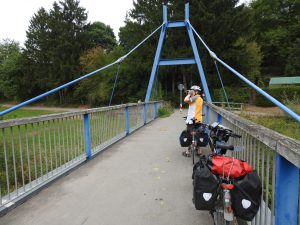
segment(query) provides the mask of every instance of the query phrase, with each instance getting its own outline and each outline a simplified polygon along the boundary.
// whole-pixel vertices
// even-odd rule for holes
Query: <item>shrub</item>
[[[228,98],[230,102],[244,103],[248,103],[250,98],[250,88],[246,87],[237,88],[235,87],[225,87],[225,90],[227,94]],[[226,100],[224,93],[222,88],[218,89],[214,89],[211,94],[212,96],[212,101],[215,102],[225,102]]]
[[[265,91],[277,100],[288,105],[290,104],[290,102],[295,100],[300,99],[300,87],[298,86],[284,86],[280,87],[276,87],[270,88],[270,87],[262,89]],[[260,94],[257,95],[256,104],[258,106],[274,106],[274,104],[270,101]]]
[[[170,102],[166,102],[163,107],[159,108],[158,111],[158,116],[161,118],[169,117],[174,111],[174,109],[171,104]]]

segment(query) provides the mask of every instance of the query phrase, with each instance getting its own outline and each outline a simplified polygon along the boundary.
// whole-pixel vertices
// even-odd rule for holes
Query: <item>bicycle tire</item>
[[[191,151],[192,157],[192,162],[194,166],[195,163],[195,150],[193,146]]]
[[[223,212],[217,212],[215,211],[211,213],[212,217],[213,217],[214,225],[232,225],[232,222],[228,221],[227,222],[224,218],[224,216]]]

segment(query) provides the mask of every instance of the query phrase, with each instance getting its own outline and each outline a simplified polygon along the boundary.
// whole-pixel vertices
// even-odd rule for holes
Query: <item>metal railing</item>
[[[244,103],[229,102],[229,106],[228,107],[228,102],[212,102],[212,104],[213,104],[220,107],[224,108],[228,110],[241,111],[244,109]]]
[[[0,212],[12,206],[18,201],[80,164],[137,129],[157,118],[158,112],[158,108],[162,106],[163,102],[152,102],[148,103],[120,105],[116,106],[91,109],[75,112],[70,112],[30,118],[0,121]]]
[[[217,121],[230,128],[236,133],[242,135],[242,139],[235,139],[231,140],[234,145],[244,146],[244,151],[238,152],[232,152],[233,156],[249,162],[260,176],[263,186],[262,201],[259,212],[251,224],[254,225],[288,224],[282,221],[289,221],[289,225],[296,225],[299,221],[299,178],[300,156],[300,142],[280,134],[264,127],[251,122],[223,109],[211,104],[207,103],[204,109],[206,116],[206,123],[211,123]]]

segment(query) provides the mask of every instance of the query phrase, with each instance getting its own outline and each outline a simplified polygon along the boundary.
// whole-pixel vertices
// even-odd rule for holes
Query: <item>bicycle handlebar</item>
[[[241,138],[243,136],[236,134],[232,133],[230,136],[234,138]]]
[[[234,146],[229,144],[223,143],[220,144],[219,142],[217,145],[216,143],[216,148],[220,148],[225,150],[229,150],[233,151],[234,150]]]

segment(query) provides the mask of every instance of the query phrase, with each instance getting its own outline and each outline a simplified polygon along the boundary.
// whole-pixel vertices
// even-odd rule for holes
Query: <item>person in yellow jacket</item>
[[[188,104],[189,105],[187,118],[186,121],[187,124],[193,124],[193,121],[192,121],[194,118],[196,123],[201,123],[202,121],[202,112],[203,100],[201,96],[200,95],[201,89],[199,86],[193,85],[184,100],[184,102]]]
[[[203,100],[201,96],[200,95],[201,89],[199,86],[195,85],[193,85],[190,90],[189,90],[187,95],[184,99],[184,102],[188,104],[189,105],[187,117],[186,122],[187,126],[191,125],[193,124],[193,120],[195,120],[195,124],[196,123],[202,123],[202,112]],[[191,153],[189,148],[188,150],[183,152],[183,155],[189,157]],[[198,153],[199,154],[201,154],[201,150],[199,148]],[[197,129],[197,124],[195,125]]]

